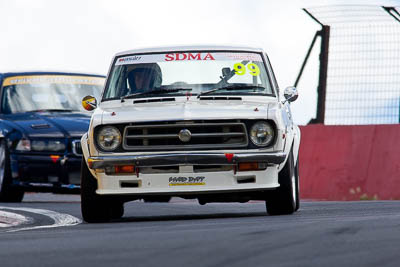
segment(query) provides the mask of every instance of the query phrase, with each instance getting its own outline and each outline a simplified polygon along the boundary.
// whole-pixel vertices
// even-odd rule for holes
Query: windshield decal
[[[116,61],[115,65],[120,65],[137,64],[150,63],[163,62],[164,60],[165,54],[154,54],[152,55],[144,55],[132,56],[128,56],[120,58]]]
[[[146,63],[172,62],[177,61],[212,61],[214,60],[219,61],[238,60],[245,61],[262,62],[262,58],[260,54],[254,53],[245,53],[223,52],[217,52],[213,53],[209,52],[184,52],[182,53],[154,54],[150,55],[139,55],[122,57],[116,60],[115,66],[116,65],[145,64]]]
[[[245,65],[239,62],[239,63],[234,64],[234,70],[236,75],[243,75],[247,73]],[[247,72],[253,76],[257,76],[260,74],[260,70],[258,66],[257,65],[253,63],[249,63],[247,66],[247,68],[249,71],[250,72]]]
[[[216,57],[217,60],[236,60],[245,61],[262,62],[262,58],[260,54],[254,53],[218,53]]]
[[[70,84],[75,84],[98,85],[103,85],[105,79],[101,77],[79,76],[55,75],[30,75],[28,76],[19,76],[9,77],[4,80],[3,86],[15,85],[26,84],[40,84],[49,83]]]
[[[215,59],[211,53],[172,53],[170,54],[166,54],[165,57],[165,61],[181,61],[185,60],[189,61],[194,60],[215,60]]]

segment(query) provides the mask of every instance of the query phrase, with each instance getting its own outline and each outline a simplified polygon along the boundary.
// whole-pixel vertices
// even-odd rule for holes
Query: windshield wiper
[[[184,91],[192,91],[192,89],[190,88],[173,88],[169,89],[165,88],[160,88],[152,91],[144,92],[143,92],[131,94],[121,97],[121,102],[124,102],[125,99],[135,98],[139,96],[144,96],[157,94],[170,93]]]
[[[200,96],[205,95],[212,93],[216,91],[223,90],[233,90],[250,89],[264,89],[266,88],[262,86],[252,85],[231,85],[229,86],[221,87],[217,88],[202,92],[199,94],[198,94],[197,98],[200,98]]]
[[[71,112],[74,110],[68,109],[38,109],[36,110],[31,110],[26,112]]]

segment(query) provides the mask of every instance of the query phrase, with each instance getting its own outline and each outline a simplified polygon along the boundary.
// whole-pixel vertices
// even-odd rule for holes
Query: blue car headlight
[[[46,150],[46,143],[43,141],[33,141],[32,140],[31,145],[32,150],[37,151],[42,151]]]
[[[32,140],[31,143],[31,149],[34,151],[41,151],[58,152],[63,151],[67,148],[66,147],[65,143],[59,140]]]
[[[18,151],[31,151],[31,143],[29,139],[20,139],[17,144],[16,149]]]
[[[64,151],[66,147],[64,143],[60,141],[56,140],[52,140],[47,143],[47,150],[52,151]]]

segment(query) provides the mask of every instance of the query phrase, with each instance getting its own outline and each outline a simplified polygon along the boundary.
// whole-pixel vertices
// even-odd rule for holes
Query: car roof
[[[86,76],[101,77],[105,77],[105,75],[96,74],[90,73],[77,72],[61,71],[12,71],[10,72],[4,72],[0,73],[0,76],[4,77],[4,78],[12,76],[29,75],[73,75],[82,76],[82,75]]]
[[[129,55],[129,54],[146,53],[178,52],[189,51],[234,51],[257,52],[264,52],[263,49],[259,48],[243,46],[223,46],[221,45],[217,46],[213,45],[193,45],[191,46],[170,46],[158,47],[142,48],[130,50],[125,51],[117,53],[116,56]]]

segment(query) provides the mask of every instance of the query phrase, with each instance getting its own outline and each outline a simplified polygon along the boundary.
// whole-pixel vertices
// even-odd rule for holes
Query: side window
[[[270,69],[272,73],[272,79],[275,87],[278,91],[278,96],[279,94],[279,88],[274,72],[268,56],[269,55],[265,54],[266,60],[267,58],[267,64],[270,66],[268,66]]]

